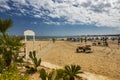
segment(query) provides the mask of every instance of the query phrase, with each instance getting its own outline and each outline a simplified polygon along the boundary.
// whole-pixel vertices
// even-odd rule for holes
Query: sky
[[[3,19],[12,19],[13,21],[13,26],[8,32],[9,34],[16,35],[24,35],[24,31],[27,30],[33,30],[37,36],[65,36],[84,35],[95,35],[100,34],[98,35],[109,34],[120,34],[120,0],[0,0],[0,18]]]

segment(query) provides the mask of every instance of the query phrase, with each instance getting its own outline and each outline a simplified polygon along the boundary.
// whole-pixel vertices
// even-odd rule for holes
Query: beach
[[[109,43],[108,41],[109,45],[108,47],[100,46],[91,46],[92,52],[90,53],[76,53],[76,48],[79,46],[87,44],[88,45],[92,45],[92,43],[91,42],[83,43],[78,42],[62,41],[56,41],[54,44],[53,42],[48,40],[49,41],[36,41],[34,42],[34,46],[32,41],[27,41],[26,47],[27,45],[27,50],[28,52],[32,50],[33,48],[33,46],[35,51],[36,49],[37,53],[37,57],[40,58],[41,56],[42,61],[48,62],[52,64],[59,65],[57,66],[62,66],[62,67],[66,65],[75,64],[80,65],[82,69],[82,71],[88,72],[100,75],[106,76],[110,78],[112,79],[110,80],[119,80],[120,78],[120,67],[119,69],[120,63],[120,46],[117,45],[117,41],[111,41],[110,39]]]

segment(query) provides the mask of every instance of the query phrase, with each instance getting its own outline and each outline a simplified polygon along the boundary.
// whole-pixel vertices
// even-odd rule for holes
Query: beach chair
[[[86,45],[84,46],[80,46],[76,48],[76,52],[78,53],[82,52],[86,53],[90,53],[91,51],[91,46],[90,45]]]
[[[84,52],[89,53],[91,52],[91,47],[89,46],[85,46],[84,48]]]
[[[91,51],[91,45],[86,45],[84,46],[84,50],[86,53],[90,53]]]
[[[80,46],[76,48],[76,51],[77,53],[84,52],[84,47],[82,46],[83,47]]]

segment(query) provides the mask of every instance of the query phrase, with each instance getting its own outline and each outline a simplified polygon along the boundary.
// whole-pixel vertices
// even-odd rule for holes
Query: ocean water
[[[54,38],[57,39],[61,39],[74,38],[84,38],[82,39],[87,38],[92,38],[99,37],[104,38],[102,37],[112,38],[116,38],[120,37],[120,33],[119,35],[89,35],[85,36],[87,35],[74,36],[35,36],[35,39],[38,40],[49,40]],[[29,40],[33,39],[33,37],[31,36],[27,36],[28,41]],[[23,36],[22,36],[23,38],[25,37]]]
[[[54,38],[57,39],[61,39],[74,38],[80,38],[80,36],[35,36],[35,39],[38,40],[49,40]],[[33,37],[31,36],[27,36],[28,41],[29,40],[33,39]]]

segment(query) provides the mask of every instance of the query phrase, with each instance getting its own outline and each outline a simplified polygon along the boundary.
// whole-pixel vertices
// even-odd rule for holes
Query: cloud
[[[9,0],[0,0],[0,12],[10,11],[11,10],[16,11],[16,13],[14,14],[21,13],[23,15],[29,15],[33,17],[43,19],[44,22],[42,23],[50,24],[54,24],[58,25],[63,24],[73,24],[71,25],[78,24],[93,24],[99,27],[103,26],[108,27],[120,27],[120,1],[118,0],[36,0]],[[12,5],[8,4],[11,1],[12,1],[13,4]]]
[[[26,4],[26,0],[10,0],[15,3],[22,4],[23,5],[24,4],[25,5]]]
[[[60,25],[60,23],[58,22],[48,21],[50,22],[43,22],[46,24],[58,25]]]
[[[7,1],[9,0],[0,0],[0,9],[1,7],[0,11],[9,10],[12,9],[8,6]],[[5,10],[3,10],[3,9],[4,9]]]

